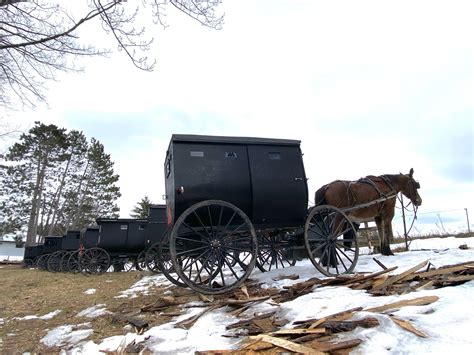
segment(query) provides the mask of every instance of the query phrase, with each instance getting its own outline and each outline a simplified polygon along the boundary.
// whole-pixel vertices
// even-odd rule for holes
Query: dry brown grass
[[[109,336],[125,334],[124,323],[115,321],[110,315],[95,318],[75,317],[79,312],[89,307],[99,304],[106,304],[106,309],[111,312],[123,314],[139,313],[140,307],[153,302],[164,290],[158,287],[151,289],[150,295],[139,295],[135,298],[115,298],[123,291],[128,289],[145,274],[141,272],[109,273],[102,275],[88,276],[80,274],[53,273],[29,269],[24,269],[16,265],[4,265],[0,270],[0,319],[3,319],[3,326],[0,321],[0,354],[8,354],[28,352],[40,353],[59,350],[57,349],[46,349],[39,341],[46,335],[47,331],[59,326],[68,324],[72,325],[90,322],[88,329],[93,328],[94,332],[88,339],[97,341]],[[152,326],[158,325],[170,320],[165,317],[158,317],[151,313],[141,315]],[[48,320],[35,319],[27,320],[14,319],[30,315],[42,316],[56,310],[62,310],[59,314],[53,318]],[[97,289],[96,293],[91,295],[83,294],[86,289]]]

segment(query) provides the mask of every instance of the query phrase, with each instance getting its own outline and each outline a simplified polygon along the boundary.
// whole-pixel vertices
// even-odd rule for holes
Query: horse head
[[[406,181],[405,182],[402,186],[401,191],[415,206],[420,206],[422,202],[422,198],[420,196],[417,190],[421,187],[420,186],[419,182],[414,179],[413,176],[414,171],[411,167],[409,174],[404,175]]]

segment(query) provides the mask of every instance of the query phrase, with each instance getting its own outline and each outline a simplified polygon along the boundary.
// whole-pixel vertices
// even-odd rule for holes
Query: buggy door
[[[258,224],[289,226],[301,225],[306,215],[307,210],[308,192],[301,151],[298,146],[252,145],[248,147],[251,173],[253,201],[253,221]]]

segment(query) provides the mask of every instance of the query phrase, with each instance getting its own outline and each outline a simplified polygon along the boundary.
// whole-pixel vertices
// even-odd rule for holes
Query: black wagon
[[[62,237],[60,249],[50,255],[47,262],[47,270],[52,272],[69,271],[68,266],[68,261],[70,256],[75,253],[79,249],[80,241],[80,230],[67,230],[65,235]]]
[[[256,265],[263,270],[294,263],[295,251],[303,249],[316,267],[328,274],[335,266],[337,273],[351,271],[357,259],[358,249],[342,242],[343,235],[355,228],[343,212],[330,206],[318,207],[308,210],[308,188],[299,140],[189,135],[172,135],[164,165],[166,196],[166,214],[169,231],[167,244],[162,251],[162,255],[168,256],[179,281],[198,292],[210,294],[224,293],[236,288],[246,280]],[[335,250],[343,250],[342,258]]]
[[[52,254],[62,249],[63,236],[47,236],[44,238],[44,242],[39,250],[41,250],[41,255],[36,260],[36,265],[38,269],[42,270],[46,270],[48,265],[48,261]]]
[[[80,253],[79,262],[80,268],[86,272],[95,273],[102,273],[108,270],[111,265],[115,271],[126,271],[136,266],[137,258],[140,253],[146,248],[147,242],[147,233],[148,219],[104,218],[97,218],[96,222],[99,228],[98,237],[95,244]]]
[[[36,265],[36,262],[39,257],[43,254],[42,249],[43,251],[43,246],[44,245],[40,244],[38,245],[30,246],[26,246],[24,252],[23,262],[25,267],[32,267]]]

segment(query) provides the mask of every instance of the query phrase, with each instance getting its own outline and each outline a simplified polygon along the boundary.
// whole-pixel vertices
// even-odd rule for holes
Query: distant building
[[[12,236],[0,236],[0,261],[9,260],[22,260],[24,253],[24,247],[19,247],[17,243]]]

